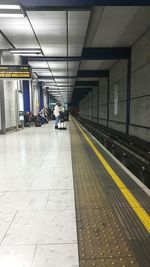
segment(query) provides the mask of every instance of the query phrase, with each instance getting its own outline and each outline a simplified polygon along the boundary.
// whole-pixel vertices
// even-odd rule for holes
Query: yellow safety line
[[[124,196],[127,201],[134,211],[145,227],[150,234],[150,217],[133,195],[128,189],[115,172],[107,162],[88,137],[82,129],[74,119],[74,121],[75,123],[79,129],[90,146],[93,150],[96,155],[114,181]]]

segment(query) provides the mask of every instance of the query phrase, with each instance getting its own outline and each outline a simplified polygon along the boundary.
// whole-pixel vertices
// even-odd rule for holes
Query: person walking
[[[55,129],[58,129],[58,125],[60,118],[60,110],[58,102],[57,102],[54,109],[55,120],[56,118],[55,123]]]

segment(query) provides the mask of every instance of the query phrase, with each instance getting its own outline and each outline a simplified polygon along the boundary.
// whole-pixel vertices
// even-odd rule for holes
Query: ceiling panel
[[[53,62],[48,62],[49,66],[50,66],[51,70],[58,70],[67,69],[67,62],[55,62],[51,61]]]
[[[82,52],[84,42],[86,34],[88,24],[90,15],[90,11],[69,11],[68,14],[68,55],[71,56],[80,56]]]
[[[150,28],[150,7],[139,7],[138,10],[135,15],[132,19],[129,24],[126,28],[123,33],[120,37],[116,43],[117,46],[132,46],[137,40],[146,30]]]
[[[48,66],[46,61],[29,61],[29,65],[33,68],[47,68]]]
[[[138,9],[138,7],[128,7],[122,6],[124,7],[105,7],[105,8],[102,15],[101,20],[97,29],[95,36],[93,40],[92,46],[96,47],[103,46],[110,47],[114,46],[117,41],[136,13]]]
[[[115,7],[94,7],[92,13],[92,14],[85,45],[87,47],[103,47],[124,46],[132,46],[137,39],[150,27],[150,7],[130,6],[117,6]]]
[[[66,11],[29,11],[27,13],[32,24],[36,34],[38,38],[45,56],[66,56],[67,54],[67,34],[66,15]]]
[[[48,72],[44,72],[36,71],[37,75],[40,76],[44,76],[42,77],[47,76],[45,77],[50,76],[51,78],[52,75],[50,71]]]
[[[47,42],[46,44],[42,44],[42,41],[41,43],[42,49],[45,56],[66,56],[67,52],[66,45],[60,45],[58,44],[52,45]]]
[[[79,62],[68,62],[68,76],[76,76],[78,71],[79,66]]]
[[[73,45],[75,46],[69,46],[68,50],[68,54],[72,56],[78,56],[82,54],[82,52],[83,46],[77,45],[78,46]]]
[[[62,71],[64,70],[53,71],[55,70],[52,71],[53,76],[67,76],[67,70]]]
[[[12,48],[12,47],[6,40],[2,35],[0,32],[0,49],[5,49]]]
[[[71,11],[69,12],[68,13],[68,55],[71,56],[81,56],[82,52],[88,24],[90,15],[90,11]],[[79,66],[79,62],[75,62],[71,63],[72,62],[68,63],[68,75],[72,76],[76,76],[78,71]]]
[[[39,48],[39,46],[32,30],[27,18],[25,17],[23,18],[0,18],[0,28],[11,42],[17,47],[15,48]]]
[[[43,83],[47,86],[52,86],[57,87],[55,83],[56,82],[51,80],[50,82],[45,82]]]
[[[53,76],[67,76],[67,62],[48,62],[50,68],[52,72]]]

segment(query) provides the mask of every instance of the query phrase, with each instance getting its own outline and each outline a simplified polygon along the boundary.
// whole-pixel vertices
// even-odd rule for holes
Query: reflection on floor
[[[75,213],[73,182],[71,157],[70,136],[69,129],[65,131],[55,130],[53,121],[49,124],[40,128],[31,127],[22,131],[10,133],[0,136],[0,267],[78,267],[78,255]]]

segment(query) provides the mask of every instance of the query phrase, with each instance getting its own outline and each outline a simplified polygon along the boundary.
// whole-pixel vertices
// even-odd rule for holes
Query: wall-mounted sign
[[[31,77],[31,69],[29,65],[0,65],[0,78],[3,79],[30,79]]]
[[[114,115],[118,115],[118,114],[119,104],[118,106],[119,102],[118,104],[119,98],[119,94],[118,96],[119,92],[119,89],[118,84],[119,83],[115,84],[114,89]]]

